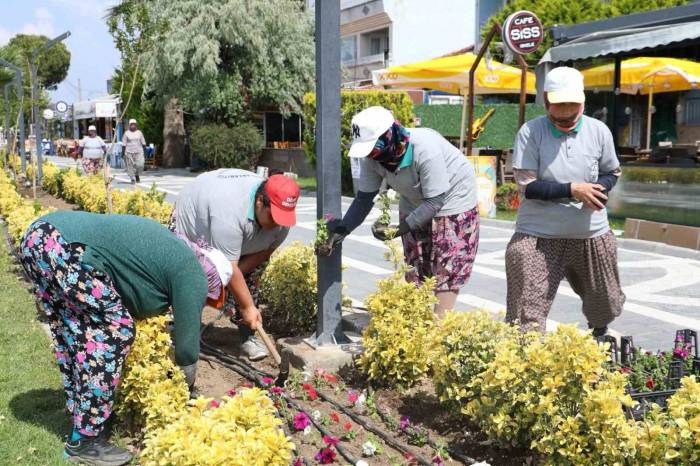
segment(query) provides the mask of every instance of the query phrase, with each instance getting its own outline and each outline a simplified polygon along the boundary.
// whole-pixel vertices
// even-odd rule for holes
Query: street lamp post
[[[23,104],[22,100],[23,94],[23,80],[21,68],[12,63],[0,58],[0,66],[4,66],[15,71],[15,90],[19,105],[18,115],[19,127],[19,132],[17,136],[17,143],[19,146],[21,165],[21,171],[24,175],[26,171],[25,140],[25,126],[23,110]]]
[[[10,114],[9,93],[9,89],[14,83],[8,83],[4,85],[4,97],[5,119],[5,126],[4,137],[6,145],[6,148],[9,148],[10,134]],[[7,149],[5,152],[5,161],[6,163],[9,157]]]
[[[43,150],[41,146],[42,130],[41,126],[43,117],[39,113],[37,102],[38,85],[37,80],[37,69],[38,67],[37,60],[40,53],[65,39],[70,36],[70,30],[48,41],[41,46],[33,50],[30,62],[31,96],[35,130],[35,146],[37,150],[37,181],[41,180],[43,176]]]
[[[329,214],[335,218],[341,218],[341,171],[340,128],[340,0],[324,0],[315,2],[316,52],[316,143],[317,165],[317,214],[320,219]],[[319,346],[347,343],[348,339],[342,332],[341,317],[341,286],[342,281],[341,262],[341,248],[339,247],[328,257],[318,256],[318,312],[316,333],[313,343]]]

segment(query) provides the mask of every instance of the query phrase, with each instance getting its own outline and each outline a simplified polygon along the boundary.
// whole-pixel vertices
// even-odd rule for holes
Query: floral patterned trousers
[[[82,157],[81,162],[84,174],[89,175],[95,175],[99,174],[103,167],[103,158],[92,158]]]
[[[414,268],[414,272],[407,275],[407,279],[418,284],[423,282],[428,277],[436,277],[437,281],[435,291],[458,291],[467,282],[470,277],[477,251],[479,238],[479,218],[478,209],[474,208],[464,213],[433,218],[432,222],[419,231],[410,232],[402,236],[402,241],[404,249],[405,262]]]
[[[40,220],[31,225],[21,244],[21,263],[34,283],[37,297],[41,303],[48,320],[55,347],[55,354],[63,380],[64,389],[67,397],[67,409],[72,414],[73,426],[83,435],[94,436],[100,433],[112,412],[115,391],[119,383],[123,364],[130,350],[134,337],[134,323],[109,277],[82,261],[84,246],[77,243],[67,243],[60,233],[53,225]]]

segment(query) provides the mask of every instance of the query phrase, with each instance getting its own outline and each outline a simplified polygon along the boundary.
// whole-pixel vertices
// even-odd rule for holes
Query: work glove
[[[316,254],[323,256],[330,256],[336,248],[340,246],[345,238],[350,233],[342,223],[342,221],[336,219],[328,222],[328,228],[329,236],[325,243],[316,247]]]
[[[183,372],[185,376],[186,383],[187,383],[190,394],[193,394],[195,386],[197,369],[197,364],[196,362],[192,364],[187,366],[179,366]]]

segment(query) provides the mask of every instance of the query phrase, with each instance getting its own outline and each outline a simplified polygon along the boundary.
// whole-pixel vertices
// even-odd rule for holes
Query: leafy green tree
[[[576,1],[566,0],[513,0],[508,2],[504,8],[491,17],[482,30],[482,37],[486,36],[494,24],[502,24],[509,15],[520,10],[528,10],[534,12],[542,22],[546,29],[554,25],[567,25],[605,19],[615,16],[687,4],[687,0],[650,0],[646,1],[632,0],[580,0]],[[552,46],[552,38],[550,34],[545,34],[544,41],[538,50],[524,57],[530,63],[537,63],[545,51]]]
[[[40,85],[46,89],[53,90],[66,78],[70,64],[71,55],[64,43],[57,43],[48,50],[44,50],[38,57],[37,79]],[[29,80],[29,63],[33,50],[50,41],[46,36],[18,34],[11,39],[0,51],[1,57],[22,67],[27,83]]]
[[[235,125],[248,119],[252,110],[272,106],[281,109],[283,113],[300,110],[302,96],[313,85],[313,25],[311,17],[298,0],[224,0],[216,2],[207,2],[199,0],[153,0],[148,3],[152,21],[160,27],[152,47],[144,53],[146,89],[162,95],[178,96],[185,110],[199,115],[205,119]]]

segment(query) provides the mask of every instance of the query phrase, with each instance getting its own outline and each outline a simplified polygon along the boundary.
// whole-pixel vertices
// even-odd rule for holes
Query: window
[[[693,97],[691,98],[686,98],[685,103],[685,123],[689,125],[700,125],[700,97]]]
[[[370,55],[377,55],[381,53],[383,53],[383,51],[381,47],[381,38],[377,36],[373,36],[375,37],[371,37],[370,46]]]
[[[341,61],[344,63],[356,62],[356,36],[350,36],[342,39],[341,46]]]

